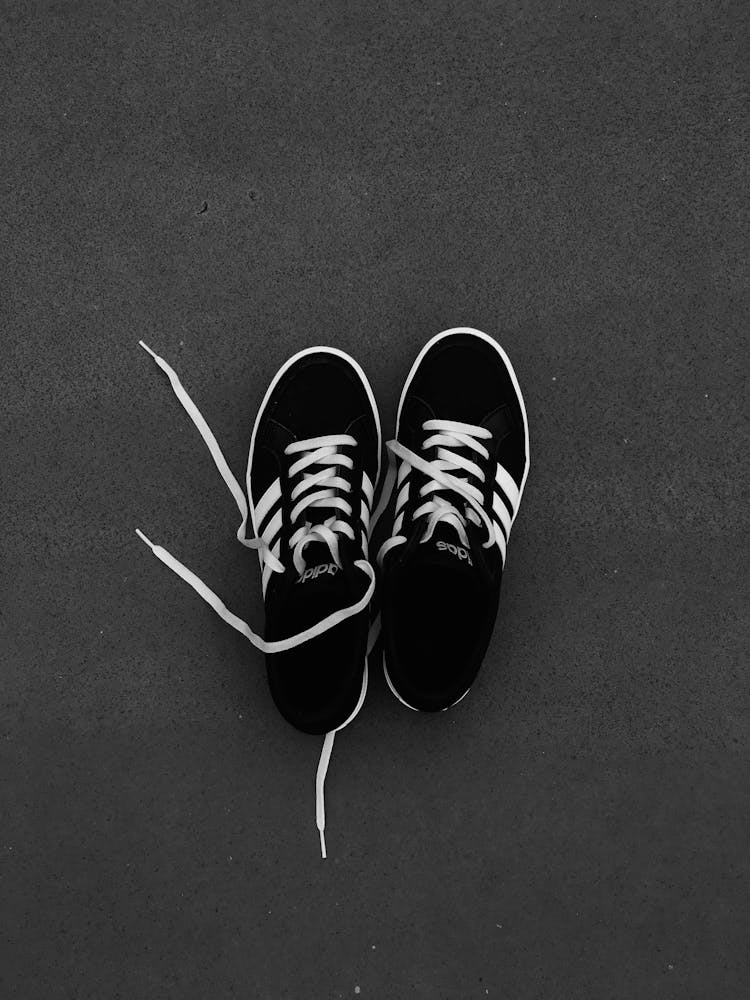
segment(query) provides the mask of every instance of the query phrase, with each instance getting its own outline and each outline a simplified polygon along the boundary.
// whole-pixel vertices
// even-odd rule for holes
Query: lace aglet
[[[139,346],[140,346],[155,359],[159,358],[155,353],[143,340],[139,340]]]
[[[325,829],[324,783],[335,736],[335,731],[331,731],[326,734],[321,752],[316,779],[316,824],[319,830],[322,860],[327,858],[324,829]]]
[[[140,529],[136,528],[135,531],[139,538],[149,546],[154,551],[155,546],[145,535]]]

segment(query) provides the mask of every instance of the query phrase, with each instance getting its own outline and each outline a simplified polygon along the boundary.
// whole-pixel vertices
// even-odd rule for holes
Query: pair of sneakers
[[[266,618],[264,640],[184,565],[137,530],[156,555],[195,589],[228,622],[265,653],[270,691],[281,714],[300,731],[325,736],[316,782],[316,816],[323,858],[326,854],[323,788],[335,732],[349,724],[363,706],[371,667],[381,663],[388,686],[401,703],[417,711],[443,711],[466,696],[485,656],[495,622],[508,541],[529,470],[528,422],[520,387],[507,355],[491,336],[470,328],[454,328],[432,338],[417,356],[402,389],[386,475],[381,477],[381,423],[372,390],[360,365],[342,350],[317,346],[297,353],[282,366],[267,389],[252,432],[246,478],[247,495],[232,474],[209,427],[168,364],[141,342],[169,377],[174,390],[199,429],[242,515],[237,539],[258,551]]]

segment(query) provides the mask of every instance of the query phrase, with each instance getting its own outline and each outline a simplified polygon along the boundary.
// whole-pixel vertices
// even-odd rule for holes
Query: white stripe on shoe
[[[500,498],[497,493],[493,493],[493,513],[502,526],[507,540],[509,536],[512,524],[512,518],[503,502]]]
[[[255,521],[258,528],[260,528],[264,520],[276,503],[281,500],[281,483],[277,477],[271,484],[261,498],[255,509]]]
[[[520,502],[520,493],[519,489],[511,475],[499,464],[497,464],[496,478],[496,482],[501,488],[510,503],[513,519],[516,516]]]

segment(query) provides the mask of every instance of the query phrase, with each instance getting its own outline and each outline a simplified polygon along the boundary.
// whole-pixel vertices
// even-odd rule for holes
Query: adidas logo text
[[[327,573],[334,576],[338,571],[339,567],[334,563],[329,564],[323,564],[305,569],[304,573],[298,578],[297,583],[302,583],[311,579],[315,579],[323,573]]]
[[[436,545],[439,550],[445,551],[446,549],[461,560],[468,560],[468,564],[474,566],[471,557],[465,548],[443,541],[437,541]]]

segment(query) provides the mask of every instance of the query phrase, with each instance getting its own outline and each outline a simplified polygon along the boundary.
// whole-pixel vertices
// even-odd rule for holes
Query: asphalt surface
[[[748,424],[748,9],[746,4],[230,3],[144,3],[10,3],[3,8],[2,186],[2,616],[0,887],[0,995],[4,998],[390,998],[545,1000],[735,1000],[748,991]],[[412,357],[432,334],[458,324],[493,333],[512,357],[529,409],[533,465],[511,544],[498,626],[479,683],[455,711],[433,718],[408,712],[376,677],[362,715],[337,741],[327,784],[329,861],[321,862],[314,822],[314,775],[321,741],[294,732],[273,709],[260,656],[150,554],[133,533],[137,526],[186,562],[259,629],[263,625],[256,557],[236,544],[237,510],[165,378],[136,344],[141,337],[175,366],[241,476],[255,411],[275,370],[293,352],[318,342],[349,350],[369,373],[387,428]],[[435,627],[461,628],[442,607]]]

